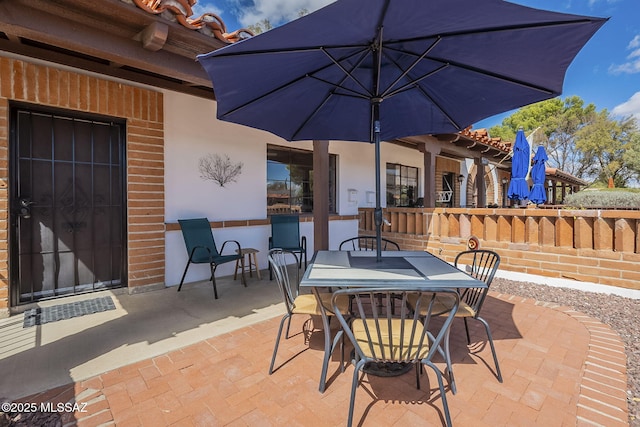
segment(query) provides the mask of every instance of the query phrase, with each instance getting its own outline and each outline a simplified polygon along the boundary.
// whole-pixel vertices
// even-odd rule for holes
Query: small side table
[[[261,274],[257,262],[257,258],[256,254],[260,251],[254,248],[241,248],[241,256],[245,257],[245,271],[248,269],[251,278],[253,269],[254,267],[256,272],[257,278],[261,280]],[[241,267],[239,260],[236,260],[236,266],[234,274],[234,280],[236,280],[238,271]],[[238,252],[237,248],[235,252]]]

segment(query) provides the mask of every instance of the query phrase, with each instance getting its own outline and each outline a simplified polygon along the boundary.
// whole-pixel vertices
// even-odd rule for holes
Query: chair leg
[[[187,271],[191,261],[189,260],[186,266],[183,274],[177,291],[179,292],[180,291],[187,273]]]
[[[285,335],[285,339],[289,339],[290,337],[289,333],[290,333],[291,316],[289,314],[289,317],[286,331]]]
[[[490,330],[489,324],[481,317],[477,317],[475,318],[484,325],[493,356],[494,362],[496,368],[496,372],[498,380],[502,383],[503,381],[499,365],[495,348]]]
[[[269,369],[269,374],[271,375],[273,373],[273,369],[275,362],[277,352],[285,320],[289,319],[289,324],[290,322],[290,314],[285,314],[282,318],[279,327],[274,347],[272,358]]]
[[[365,362],[364,358],[358,362],[354,368],[354,372],[352,380],[352,385],[350,397],[350,403],[349,410],[347,427],[352,427],[353,421],[353,415],[354,411],[356,390],[359,384],[360,371],[364,366]]]
[[[436,375],[441,395],[441,398],[443,406],[443,410],[447,427],[451,427],[452,423],[449,411],[442,375],[438,369],[431,361],[425,362],[425,364],[431,367],[434,371]]]
[[[342,333],[341,344],[341,373],[344,373],[345,371],[345,335],[346,334]]]
[[[467,317],[463,317],[464,322],[465,326],[466,333],[467,339],[467,344],[470,345],[471,343],[469,331],[467,320]]]
[[[247,288],[247,283],[245,273],[245,259],[244,255],[240,258],[241,270],[241,280],[245,288],[246,286]]]
[[[437,352],[445,359],[446,367],[445,371],[448,376],[450,388],[453,394],[457,394],[457,389],[453,372],[451,359],[450,352],[450,335],[451,327],[446,332],[445,336],[443,340],[444,350],[440,345],[437,349]],[[430,343],[436,340],[430,332],[428,333],[429,337]],[[422,368],[422,364],[419,364],[421,370]],[[417,389],[420,389],[419,385]]]
[[[250,264],[250,273],[251,271],[251,260],[253,260],[253,266],[255,267],[257,278],[260,280],[262,280],[261,273],[258,265],[256,252],[252,254],[251,253],[249,258]]]
[[[330,358],[339,342],[343,338],[343,334],[342,329],[338,331],[333,339],[333,342],[331,342],[331,333],[329,321],[330,319],[325,322],[323,318],[324,339],[325,343],[325,350],[323,358],[323,363],[322,367],[320,380],[319,385],[319,392],[324,393],[326,386],[326,379]],[[341,352],[344,354],[344,340]],[[342,370],[344,369],[342,366]]]
[[[236,280],[237,279],[237,275],[239,264],[239,259],[236,259],[234,274],[234,278],[232,279]]]
[[[215,300],[216,299],[218,299],[218,295],[217,290],[215,278],[215,271],[217,267],[218,266],[214,266],[214,264],[210,264],[211,272],[211,279],[214,291]]]
[[[452,394],[457,394],[457,389],[453,372],[450,353],[450,328],[445,335],[444,342],[444,347],[445,345],[444,353],[447,368],[447,373],[449,377],[449,382]]]

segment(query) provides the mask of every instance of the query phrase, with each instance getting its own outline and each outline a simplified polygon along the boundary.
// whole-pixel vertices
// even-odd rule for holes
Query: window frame
[[[314,185],[313,174],[313,151],[271,144],[267,144],[266,159],[267,163],[266,180],[267,198],[266,202],[268,214],[289,213],[313,214],[313,189]],[[328,205],[330,213],[337,213],[336,195],[337,191],[337,155],[329,153],[329,196]],[[292,171],[307,173],[306,179],[292,179]],[[285,173],[288,175],[283,179],[277,179],[276,175]],[[295,159],[302,159],[297,163]],[[279,198],[281,202],[275,202]]]
[[[386,203],[387,207],[415,207],[419,197],[419,180],[420,168],[401,164],[398,163],[386,162],[386,192],[387,196]],[[393,171],[396,173],[390,174],[389,171]],[[413,172],[411,175],[409,172]]]

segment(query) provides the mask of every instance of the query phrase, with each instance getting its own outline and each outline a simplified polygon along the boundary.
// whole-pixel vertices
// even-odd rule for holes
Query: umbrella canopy
[[[544,186],[546,178],[546,161],[549,159],[543,146],[539,146],[533,159],[533,165],[531,169],[531,176],[533,181],[533,185],[530,193],[528,197],[530,201],[536,204],[541,204],[547,201],[546,191]]]
[[[515,143],[513,147],[511,179],[507,195],[511,200],[521,201],[527,199],[530,193],[528,183],[526,179],[531,161],[530,154],[530,147],[523,130],[521,129],[517,131]]]
[[[561,94],[565,71],[577,53],[606,20],[534,9],[496,0],[369,0],[364,7],[361,0],[339,0],[319,10],[280,27],[197,58],[211,78],[218,103],[216,115],[219,119],[269,131],[287,140],[333,140],[368,141],[376,144],[376,225],[378,238],[381,229],[379,142],[405,136],[456,132],[484,118]]]

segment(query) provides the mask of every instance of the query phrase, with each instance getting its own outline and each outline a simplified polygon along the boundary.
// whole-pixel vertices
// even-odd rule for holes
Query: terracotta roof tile
[[[491,146],[500,150],[507,152],[510,150],[511,144],[510,142],[503,142],[501,138],[491,138],[488,133],[487,129],[482,128],[480,129],[472,130],[471,125],[460,132],[461,135],[467,138],[489,146]]]
[[[133,0],[133,3],[139,8],[151,14],[160,15],[164,18],[172,21],[176,21],[186,28],[197,31],[227,43],[233,43],[254,35],[250,30],[242,28],[231,32],[227,32],[226,25],[220,17],[212,13],[206,13],[196,18],[192,18],[193,13],[192,8],[197,2],[197,0]],[[125,2],[131,2],[126,0],[121,0]]]

